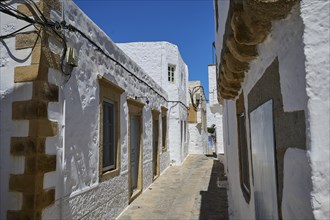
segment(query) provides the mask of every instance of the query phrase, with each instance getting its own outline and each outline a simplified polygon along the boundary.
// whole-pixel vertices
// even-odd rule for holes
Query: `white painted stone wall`
[[[226,25],[228,12],[230,4],[230,0],[220,1],[222,0],[217,0],[218,6],[218,20],[217,22],[216,20],[216,16],[214,16],[215,20],[214,25],[215,23],[215,35],[216,55],[216,63],[219,64],[221,59],[220,52],[222,50],[224,33],[225,33],[225,27]],[[214,11],[216,7],[215,8],[216,1],[213,1],[214,5]],[[216,23],[218,22],[218,30],[216,30]]]
[[[10,142],[11,136],[20,137],[28,136],[29,126],[29,122],[24,120],[16,121],[12,119],[12,103],[15,101],[19,101],[30,100],[32,97],[32,83],[14,83],[14,70],[15,66],[21,66],[30,65],[31,61],[31,49],[15,50],[15,37],[0,40],[0,178],[1,182],[0,187],[0,219],[6,219],[6,213],[8,209],[13,210],[19,210],[22,204],[22,193],[8,193],[9,185],[8,187],[9,174],[23,174],[25,161],[24,157],[10,155]],[[0,36],[9,34],[27,25],[27,23],[1,13],[0,14]],[[17,3],[13,2],[9,4],[16,9]],[[31,31],[35,29],[31,27],[25,31]]]
[[[118,43],[117,45],[130,57],[145,70],[145,72],[149,75],[165,89],[168,93],[169,100],[174,101],[180,101],[187,106],[188,68],[181,56],[177,46],[168,42],[133,42],[131,43]],[[188,141],[184,142],[181,137],[181,126],[181,121],[187,121],[187,109],[180,104],[176,103],[169,103],[169,137],[168,148],[170,152],[170,158],[172,164],[179,165],[182,163],[188,154]],[[175,65],[175,76],[174,83],[168,81],[168,64]]]
[[[216,127],[216,140],[215,153],[218,154],[224,154],[223,140],[223,136],[222,109],[222,105],[218,103],[217,94],[217,85],[216,78],[217,80],[216,71],[216,65],[209,65],[208,67],[208,71],[209,93],[209,102],[207,105],[207,127],[211,127],[213,125],[217,126]]]
[[[285,112],[304,110],[306,121],[306,139],[307,151],[289,148],[286,152],[284,158],[284,183],[282,205],[282,211],[283,219],[298,219],[302,217],[309,219],[314,217],[320,219],[329,219],[329,122],[329,75],[329,47],[324,45],[329,45],[329,2],[323,1],[315,2],[303,1],[293,8],[290,15],[285,19],[273,22],[272,31],[266,41],[258,46],[259,57],[251,63],[250,68],[242,85],[244,94],[246,113],[248,112],[247,96],[255,84],[261,77],[268,66],[278,57],[281,89],[281,93],[283,97],[283,107]],[[231,210],[233,219],[255,219],[254,197],[253,192],[249,205],[245,202],[240,185],[239,173],[236,112],[235,101],[224,101],[223,117],[225,151],[226,155],[226,164],[229,186],[229,193],[232,203]],[[217,56],[219,60],[222,44],[217,42]],[[221,9],[227,7],[227,1],[218,1]],[[251,158],[250,145],[250,136],[247,135],[249,153],[248,157]],[[247,134],[249,134],[249,121],[247,118],[246,123]],[[219,32],[216,39],[222,41],[222,36]],[[226,19],[226,12],[223,17],[220,13],[220,19]],[[250,171],[250,183],[254,182]],[[253,166],[250,160],[249,165],[251,171]],[[253,183],[250,191],[254,192]],[[313,180],[313,185],[309,182]],[[299,165],[299,171],[296,170]]]
[[[218,104],[217,93],[217,86],[216,65],[214,64],[215,65],[211,64],[213,65],[208,65],[208,76],[209,94],[209,102],[210,106],[212,106]]]
[[[78,219],[82,218],[97,219],[113,219],[121,213],[128,204],[128,134],[127,119],[128,107],[126,101],[128,97],[141,96],[148,96],[150,103],[145,105],[143,112],[143,191],[152,183],[152,116],[151,109],[156,109],[160,111],[161,106],[168,107],[167,102],[135,79],[127,72],[98,52],[82,37],[77,33],[66,32],[66,38],[70,47],[74,47],[78,53],[78,67],[74,68],[70,78],[66,83],[64,76],[58,71],[50,69],[48,76],[50,82],[59,86],[59,102],[48,104],[48,114],[50,119],[58,121],[58,136],[47,138],[46,143],[46,154],[57,154],[57,168],[55,172],[47,173],[44,180],[44,188],[56,187],[55,204],[44,210],[41,218],[48,219]],[[9,152],[10,136],[27,136],[28,124],[23,121],[18,123],[11,120],[12,101],[32,99],[32,86],[28,83],[21,85],[14,82],[14,66],[30,65],[30,58],[24,59],[31,51],[31,49],[15,51],[15,38],[5,40],[8,49],[0,43],[1,55],[0,61],[1,79],[1,164],[1,219],[5,219],[7,209],[19,208],[22,199],[20,195],[8,194],[8,176],[10,172],[17,174],[22,173],[24,169],[24,159],[10,157]],[[102,76],[125,90],[120,99],[120,126],[121,164],[120,175],[103,182],[99,182],[99,91],[98,76]],[[161,94],[168,100],[167,93],[132,60],[119,49],[105,33],[98,27],[71,1],[64,1],[64,18],[68,24],[72,24],[84,32],[111,56],[117,60]],[[1,30],[0,35],[7,34],[20,28],[25,24],[1,14]],[[159,148],[161,173],[170,165],[169,152],[163,153]],[[61,54],[62,45],[54,39],[50,39],[49,46],[54,53]],[[62,21],[61,17],[57,13],[51,12],[51,21]],[[160,134],[163,132],[160,119]],[[12,56],[23,60],[15,61]]]
[[[330,153],[330,125],[330,100],[329,96],[330,92],[330,32],[330,2],[325,0],[323,1],[314,1],[302,0],[300,10],[304,25],[303,43],[305,44],[304,51],[305,56],[306,78],[307,87],[306,88],[308,99],[308,118],[307,129],[309,132],[307,143],[310,150],[308,156],[312,169],[312,179],[313,185],[312,200],[315,218],[320,219],[330,219],[330,167],[329,163]]]
[[[199,89],[196,93],[200,93],[200,97],[204,100],[199,105],[197,109],[197,123],[188,123],[190,139],[189,137],[189,153],[192,154],[208,154],[208,136],[207,131],[203,130],[203,126],[207,127],[207,124],[203,125],[203,117],[207,117],[206,112],[207,111],[205,97],[204,97],[201,89]],[[188,82],[189,88],[191,91],[194,87],[201,86],[201,85],[200,81],[190,81]],[[189,99],[189,106],[191,103],[191,99]],[[201,115],[204,114],[204,116]]]
[[[207,127],[212,127],[210,126],[216,125],[216,131],[215,129],[216,135],[215,133],[216,138],[216,142],[215,151],[216,154],[224,154],[223,133],[223,129],[222,114],[223,108],[221,104],[214,105],[211,107],[208,103],[207,105]]]

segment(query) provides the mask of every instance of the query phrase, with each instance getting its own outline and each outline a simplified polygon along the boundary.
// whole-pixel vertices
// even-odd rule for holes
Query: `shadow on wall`
[[[200,191],[201,197],[200,217],[199,218],[200,220],[213,219],[229,219],[228,214],[228,210],[227,191],[226,187],[227,183],[227,179],[224,175],[224,165],[218,160],[214,160],[209,185],[207,191]]]
[[[201,134],[202,124],[203,123],[198,123],[197,122],[196,127],[198,130],[199,134]]]

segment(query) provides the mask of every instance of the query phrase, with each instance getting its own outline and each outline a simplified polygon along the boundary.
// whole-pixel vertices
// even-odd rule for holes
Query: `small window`
[[[186,144],[187,140],[187,121],[184,121],[184,141]]]
[[[250,192],[249,171],[248,149],[247,141],[246,136],[246,129],[245,122],[246,118],[245,116],[244,97],[243,92],[242,92],[239,98],[236,102],[237,121],[238,143],[238,147],[240,174],[240,183],[244,198],[245,198],[246,202],[249,202],[250,198]]]
[[[120,96],[125,91],[113,83],[104,78],[99,75],[100,101],[100,108],[99,143],[99,173],[100,181],[103,181],[113,177],[119,175],[120,169],[120,115]]]
[[[115,106],[113,102],[109,101],[103,101],[103,154],[102,167],[102,171],[104,172],[115,169],[116,167],[116,155],[115,142],[116,137],[115,117],[116,119],[115,112]]]
[[[218,5],[218,0],[214,0],[215,4],[215,8],[214,11],[215,9],[216,23],[216,32],[218,32],[218,28],[219,24],[218,25],[219,20]]]
[[[168,81],[170,82],[174,82],[174,78],[175,74],[174,76],[175,70],[175,66],[173,65],[168,65]]]
[[[239,147],[241,163],[241,170],[242,186],[242,188],[243,186],[245,191],[249,192],[249,184],[248,159],[247,144],[246,139],[245,122],[245,118],[244,113],[243,113],[238,116],[238,120],[239,140]]]
[[[167,109],[163,107],[162,108],[162,152],[166,152],[167,150]]]
[[[183,143],[183,122],[181,119],[180,124],[180,132],[181,136],[180,137],[181,143]]]

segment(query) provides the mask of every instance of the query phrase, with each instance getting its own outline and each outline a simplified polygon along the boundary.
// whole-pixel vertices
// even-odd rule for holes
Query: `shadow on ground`
[[[227,188],[226,190],[227,183],[227,179],[224,174],[224,165],[218,160],[213,160],[212,170],[210,179],[208,189],[207,191],[200,191],[201,197],[200,220],[219,219],[229,219],[228,214]]]

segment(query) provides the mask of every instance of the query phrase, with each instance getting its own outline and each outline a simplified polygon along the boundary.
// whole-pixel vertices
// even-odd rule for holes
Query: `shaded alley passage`
[[[224,166],[219,160],[211,156],[199,155],[189,155],[183,165],[170,167],[141,195],[136,200],[132,202],[128,209],[118,219],[208,219],[228,219],[228,213],[227,192],[226,187],[227,183],[224,174]]]

